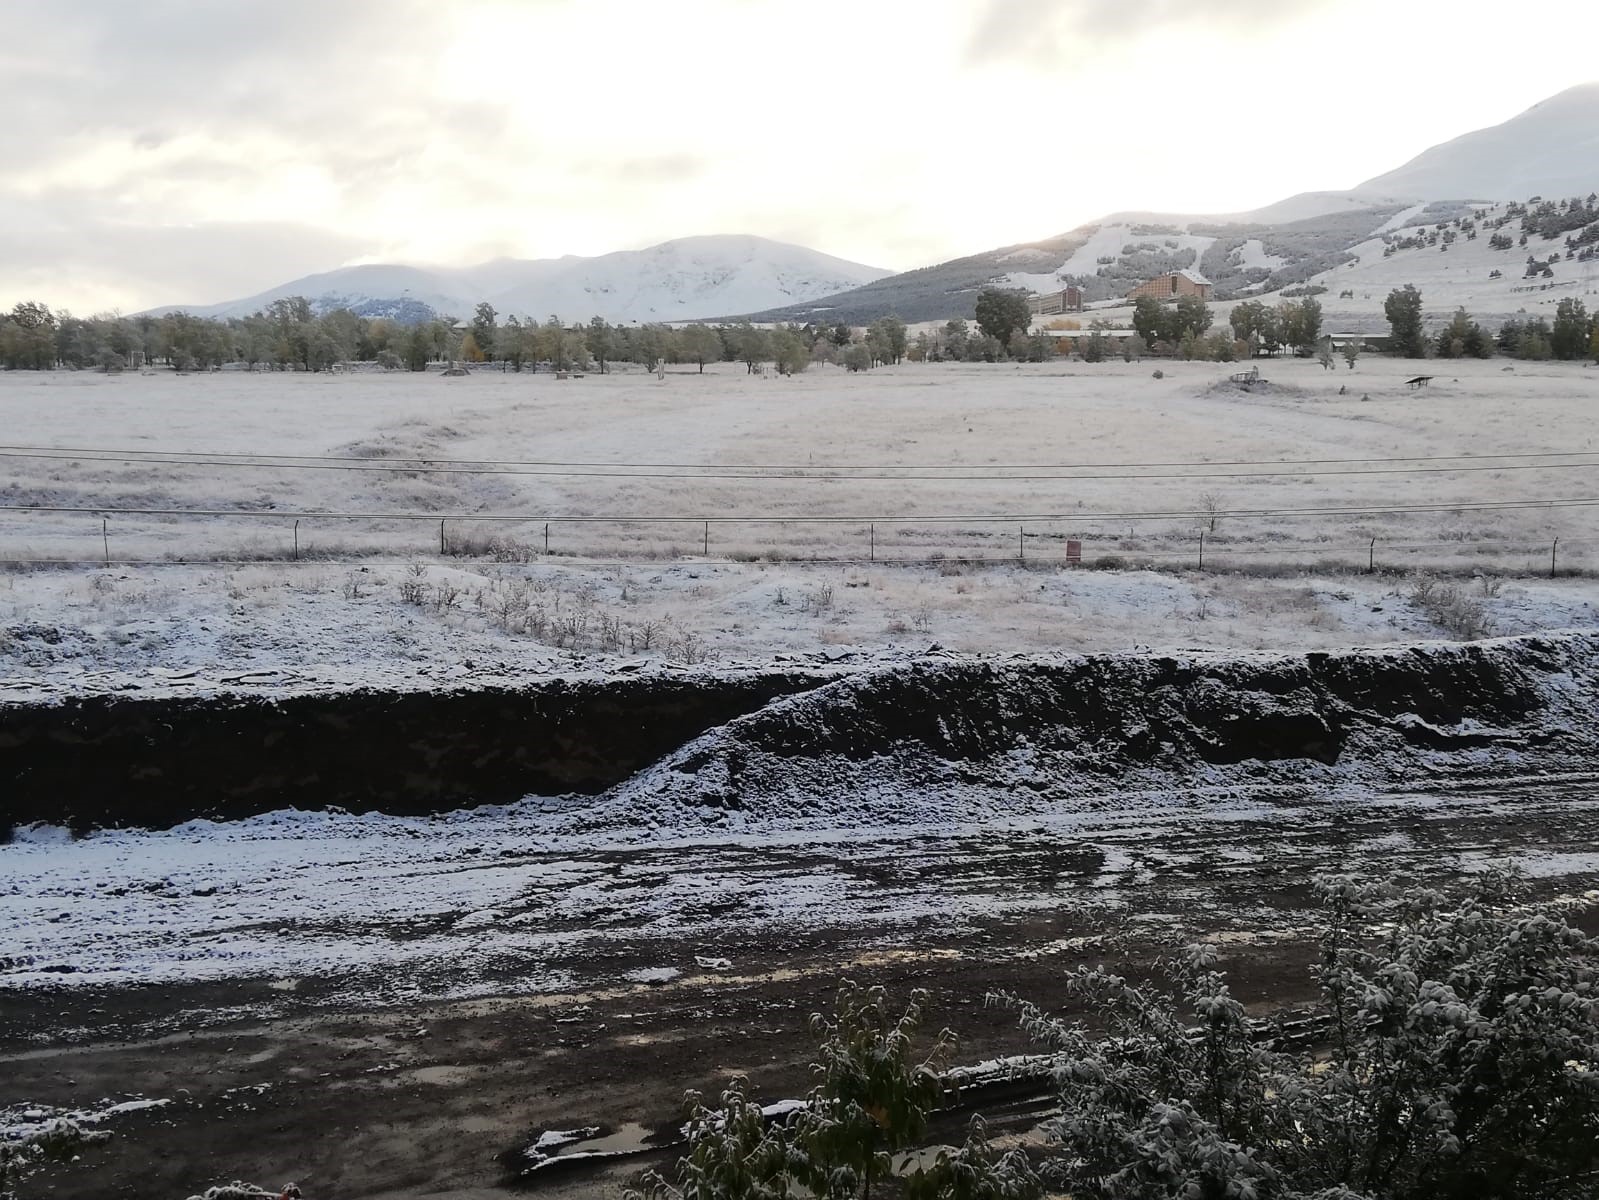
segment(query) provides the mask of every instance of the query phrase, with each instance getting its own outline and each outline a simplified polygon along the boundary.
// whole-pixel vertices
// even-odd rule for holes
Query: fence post
[[[102,533],[105,565],[109,566],[110,560],[109,554],[108,531],[108,517],[102,516]]]
[[[1203,572],[1204,566],[1205,531],[1201,528],[1199,536],[1198,569]]]
[[[709,528],[709,521],[704,522],[704,536],[702,552],[702,557],[708,558]]]
[[[869,523],[869,532],[870,542],[869,561],[875,562],[875,523]]]
[[[293,534],[293,557],[295,561],[299,561],[298,534],[298,530],[300,522],[297,518],[294,523]]]
[[[1019,526],[1018,535],[1018,555],[1019,561],[1025,561],[1025,547],[1024,543],[1025,531],[1024,526]]]
[[[1374,573],[1374,551],[1377,538],[1372,536],[1369,547],[1368,568],[1368,573]]]
[[[1556,537],[1551,548],[1551,555],[1550,578],[1556,577],[1556,557],[1558,546],[1558,537]]]
[[[439,553],[442,558],[446,553],[445,520],[441,519],[439,527]]]
[[[548,521],[544,525],[544,552],[547,557],[549,553],[549,531],[550,527]]]

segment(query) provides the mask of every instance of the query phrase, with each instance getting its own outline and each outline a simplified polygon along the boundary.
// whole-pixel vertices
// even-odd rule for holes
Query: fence
[[[270,561],[437,554],[518,562],[542,557],[627,562],[670,560],[875,563],[994,562],[1095,566],[1136,565],[1189,570],[1401,570],[1421,565],[1509,573],[1585,570],[1586,525],[1526,519],[1510,532],[1491,523],[1499,514],[1570,512],[1599,507],[1599,494],[1488,500],[1502,475],[1599,470],[1599,451],[1195,462],[1020,462],[1007,464],[737,463],[413,459],[114,448],[0,445],[0,459],[41,463],[31,495],[71,495],[72,473],[159,467],[163,472],[198,470],[207,496],[218,478],[267,470],[292,478],[333,477],[409,486],[411,480],[527,476],[546,493],[560,481],[610,481],[618,496],[680,489],[689,505],[707,480],[750,489],[716,512],[410,511],[382,504],[363,512],[320,509],[304,500],[279,509],[241,498],[230,506],[96,504],[112,476],[86,478],[79,503],[0,505],[0,559],[18,565]],[[1223,507],[1217,492],[1203,493],[1198,507],[1095,512],[1066,502],[1093,485],[1115,480],[1152,504],[1160,486],[1280,484],[1369,475],[1383,479],[1369,495],[1437,495],[1433,482],[1453,477],[1475,489],[1459,499]],[[996,509],[916,513],[915,486],[985,484]],[[846,487],[869,482],[893,485],[897,511],[860,511],[879,502],[871,488],[858,493],[860,509],[844,510]],[[1062,508],[1022,511],[1007,486],[1019,484]],[[839,504],[832,512],[801,509],[819,494]],[[1467,513],[1485,515],[1477,530],[1461,529],[1457,520]],[[348,536],[330,544],[332,528]]]
[[[1227,510],[1201,514],[1129,513],[1095,518],[1129,523],[1126,536],[1061,515],[928,515],[919,517],[779,516],[724,514],[689,517],[640,515],[531,517],[523,514],[331,513],[244,510],[104,509],[0,506],[14,527],[34,513],[85,517],[81,533],[51,532],[54,541],[93,542],[93,552],[38,554],[12,536],[0,542],[0,566],[29,567],[325,562],[432,556],[524,563],[546,560],[613,566],[669,561],[906,566],[953,564],[1105,569],[1136,567],[1161,570],[1280,574],[1287,570],[1380,573],[1423,569],[1471,573],[1557,576],[1589,573],[1584,548],[1599,538],[1567,535],[1540,541],[1525,539],[1411,539],[1321,536],[1297,541],[1233,538],[1206,525],[1268,510]],[[1269,515],[1358,515],[1438,512],[1438,505],[1376,509],[1272,510]],[[1132,525],[1183,516],[1197,517],[1199,528],[1153,530],[1140,538]],[[217,523],[222,518],[243,518],[262,529],[246,546],[215,538],[237,539],[238,526]],[[1488,511],[1550,507],[1553,502],[1505,502],[1482,505]],[[188,548],[171,549],[173,527],[205,522],[204,529],[179,538]],[[325,535],[334,527],[354,528],[358,539],[328,543]],[[795,530],[825,529],[807,548]],[[603,543],[590,532],[598,526],[614,534]],[[1558,504],[1586,507],[1599,501],[1571,500]]]

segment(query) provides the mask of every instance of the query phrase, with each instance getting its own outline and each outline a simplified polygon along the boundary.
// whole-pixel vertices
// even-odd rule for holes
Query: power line
[[[714,471],[707,467],[656,472],[630,466],[609,470],[373,464],[368,462],[287,461],[287,455],[274,462],[242,461],[240,457],[194,458],[143,456],[113,452],[77,451],[59,453],[0,449],[0,458],[96,462],[239,469],[346,471],[412,475],[427,474],[706,481],[736,480],[814,482],[1041,482],[1305,478],[1341,476],[1390,476],[1599,468],[1599,461],[1546,463],[1507,462],[1471,465],[1355,468],[1335,467],[1278,471],[1214,471],[1154,473],[998,474],[990,472],[1028,470],[1022,467],[995,467],[982,474],[909,474],[931,468],[881,466],[858,469],[899,473],[859,474],[803,474],[799,471],[839,471],[845,468],[746,468],[735,471]],[[1081,471],[1086,468],[1062,466],[1053,471]],[[1575,457],[1552,454],[1539,457]]]
[[[419,464],[413,467],[385,464],[396,470],[508,467],[752,471],[807,471],[918,470],[941,471],[985,469],[990,471],[1136,469],[1231,467],[1336,467],[1362,464],[1459,462],[1473,464],[1495,461],[1558,458],[1595,458],[1599,451],[1551,451],[1485,454],[1390,456],[1314,459],[1193,460],[986,464],[888,464],[618,462],[598,460],[516,460],[395,457],[390,464]],[[170,461],[153,455],[174,456],[178,461],[222,465],[223,461],[297,463],[344,463],[374,466],[369,455],[297,455],[214,451],[190,451],[24,445],[0,445],[0,457],[101,457],[116,461]]]
[[[1599,506],[1599,497],[1558,498],[1469,502],[1425,502],[1403,505],[1312,507],[1280,507],[1165,511],[876,515],[748,514],[674,515],[648,514],[594,514],[403,512],[355,512],[265,509],[190,509],[171,507],[126,507],[79,505],[0,505],[0,512],[243,518],[402,521],[502,522],[567,524],[606,523],[646,524],[669,523],[708,524],[868,524],[903,525],[955,523],[1087,523],[1099,521],[1205,520],[1241,517],[1309,517],[1580,508]]]

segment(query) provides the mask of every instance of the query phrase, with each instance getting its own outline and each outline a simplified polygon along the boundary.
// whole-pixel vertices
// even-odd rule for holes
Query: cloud
[[[251,294],[271,284],[319,271],[372,250],[360,240],[297,222],[208,223],[176,226],[107,222],[86,214],[73,215],[49,228],[36,221],[14,225],[4,205],[0,205],[0,261],[6,265],[0,279],[0,309],[29,298],[83,314],[113,307],[132,312],[156,300],[197,305]]]
[[[54,5],[21,6],[7,16],[7,46],[0,59],[0,217],[0,290],[81,305],[97,276],[105,303],[194,302],[254,291],[300,271],[323,269],[381,248],[385,237],[363,226],[360,210],[407,180],[426,179],[445,157],[439,147],[475,146],[489,156],[505,146],[510,130],[504,106],[441,95],[432,78],[437,48],[459,33],[456,9],[424,0],[274,0],[270,3],[218,4],[211,0],[64,0],[70,20]],[[20,55],[16,46],[48,47],[48,53]]]
[[[1215,35],[1235,37],[1265,32],[1293,24],[1333,5],[1334,0],[1038,0],[1024,5],[1011,0],[988,0],[972,29],[966,48],[968,60],[974,63],[1017,61],[1042,68],[1076,64],[1098,54],[1113,52],[1145,38],[1153,32],[1175,29],[1197,29]]]
[[[690,181],[706,173],[711,165],[708,158],[687,152],[661,155],[623,158],[615,161],[597,160],[579,164],[582,173],[627,184],[652,183],[676,183]]]

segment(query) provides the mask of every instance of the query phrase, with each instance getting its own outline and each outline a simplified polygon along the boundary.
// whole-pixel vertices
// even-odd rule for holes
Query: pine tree
[[[480,302],[476,307],[471,326],[471,331],[475,344],[485,357],[492,357],[498,340],[497,336],[496,311],[488,302]]]
[[[1549,337],[1551,352],[1556,359],[1571,360],[1583,357],[1588,349],[1589,331],[1588,315],[1582,301],[1573,297],[1562,298],[1558,304]]]
[[[1003,346],[1007,344],[1013,332],[1019,329],[1025,330],[1031,323],[1031,310],[1025,293],[1020,290],[988,287],[981,290],[976,301],[975,314],[978,327],[984,335],[994,338]]]
[[[1385,300],[1384,311],[1391,327],[1392,347],[1395,353],[1412,358],[1423,358],[1426,352],[1423,331],[1423,309],[1421,293],[1413,286],[1408,284],[1402,288],[1393,290]]]

